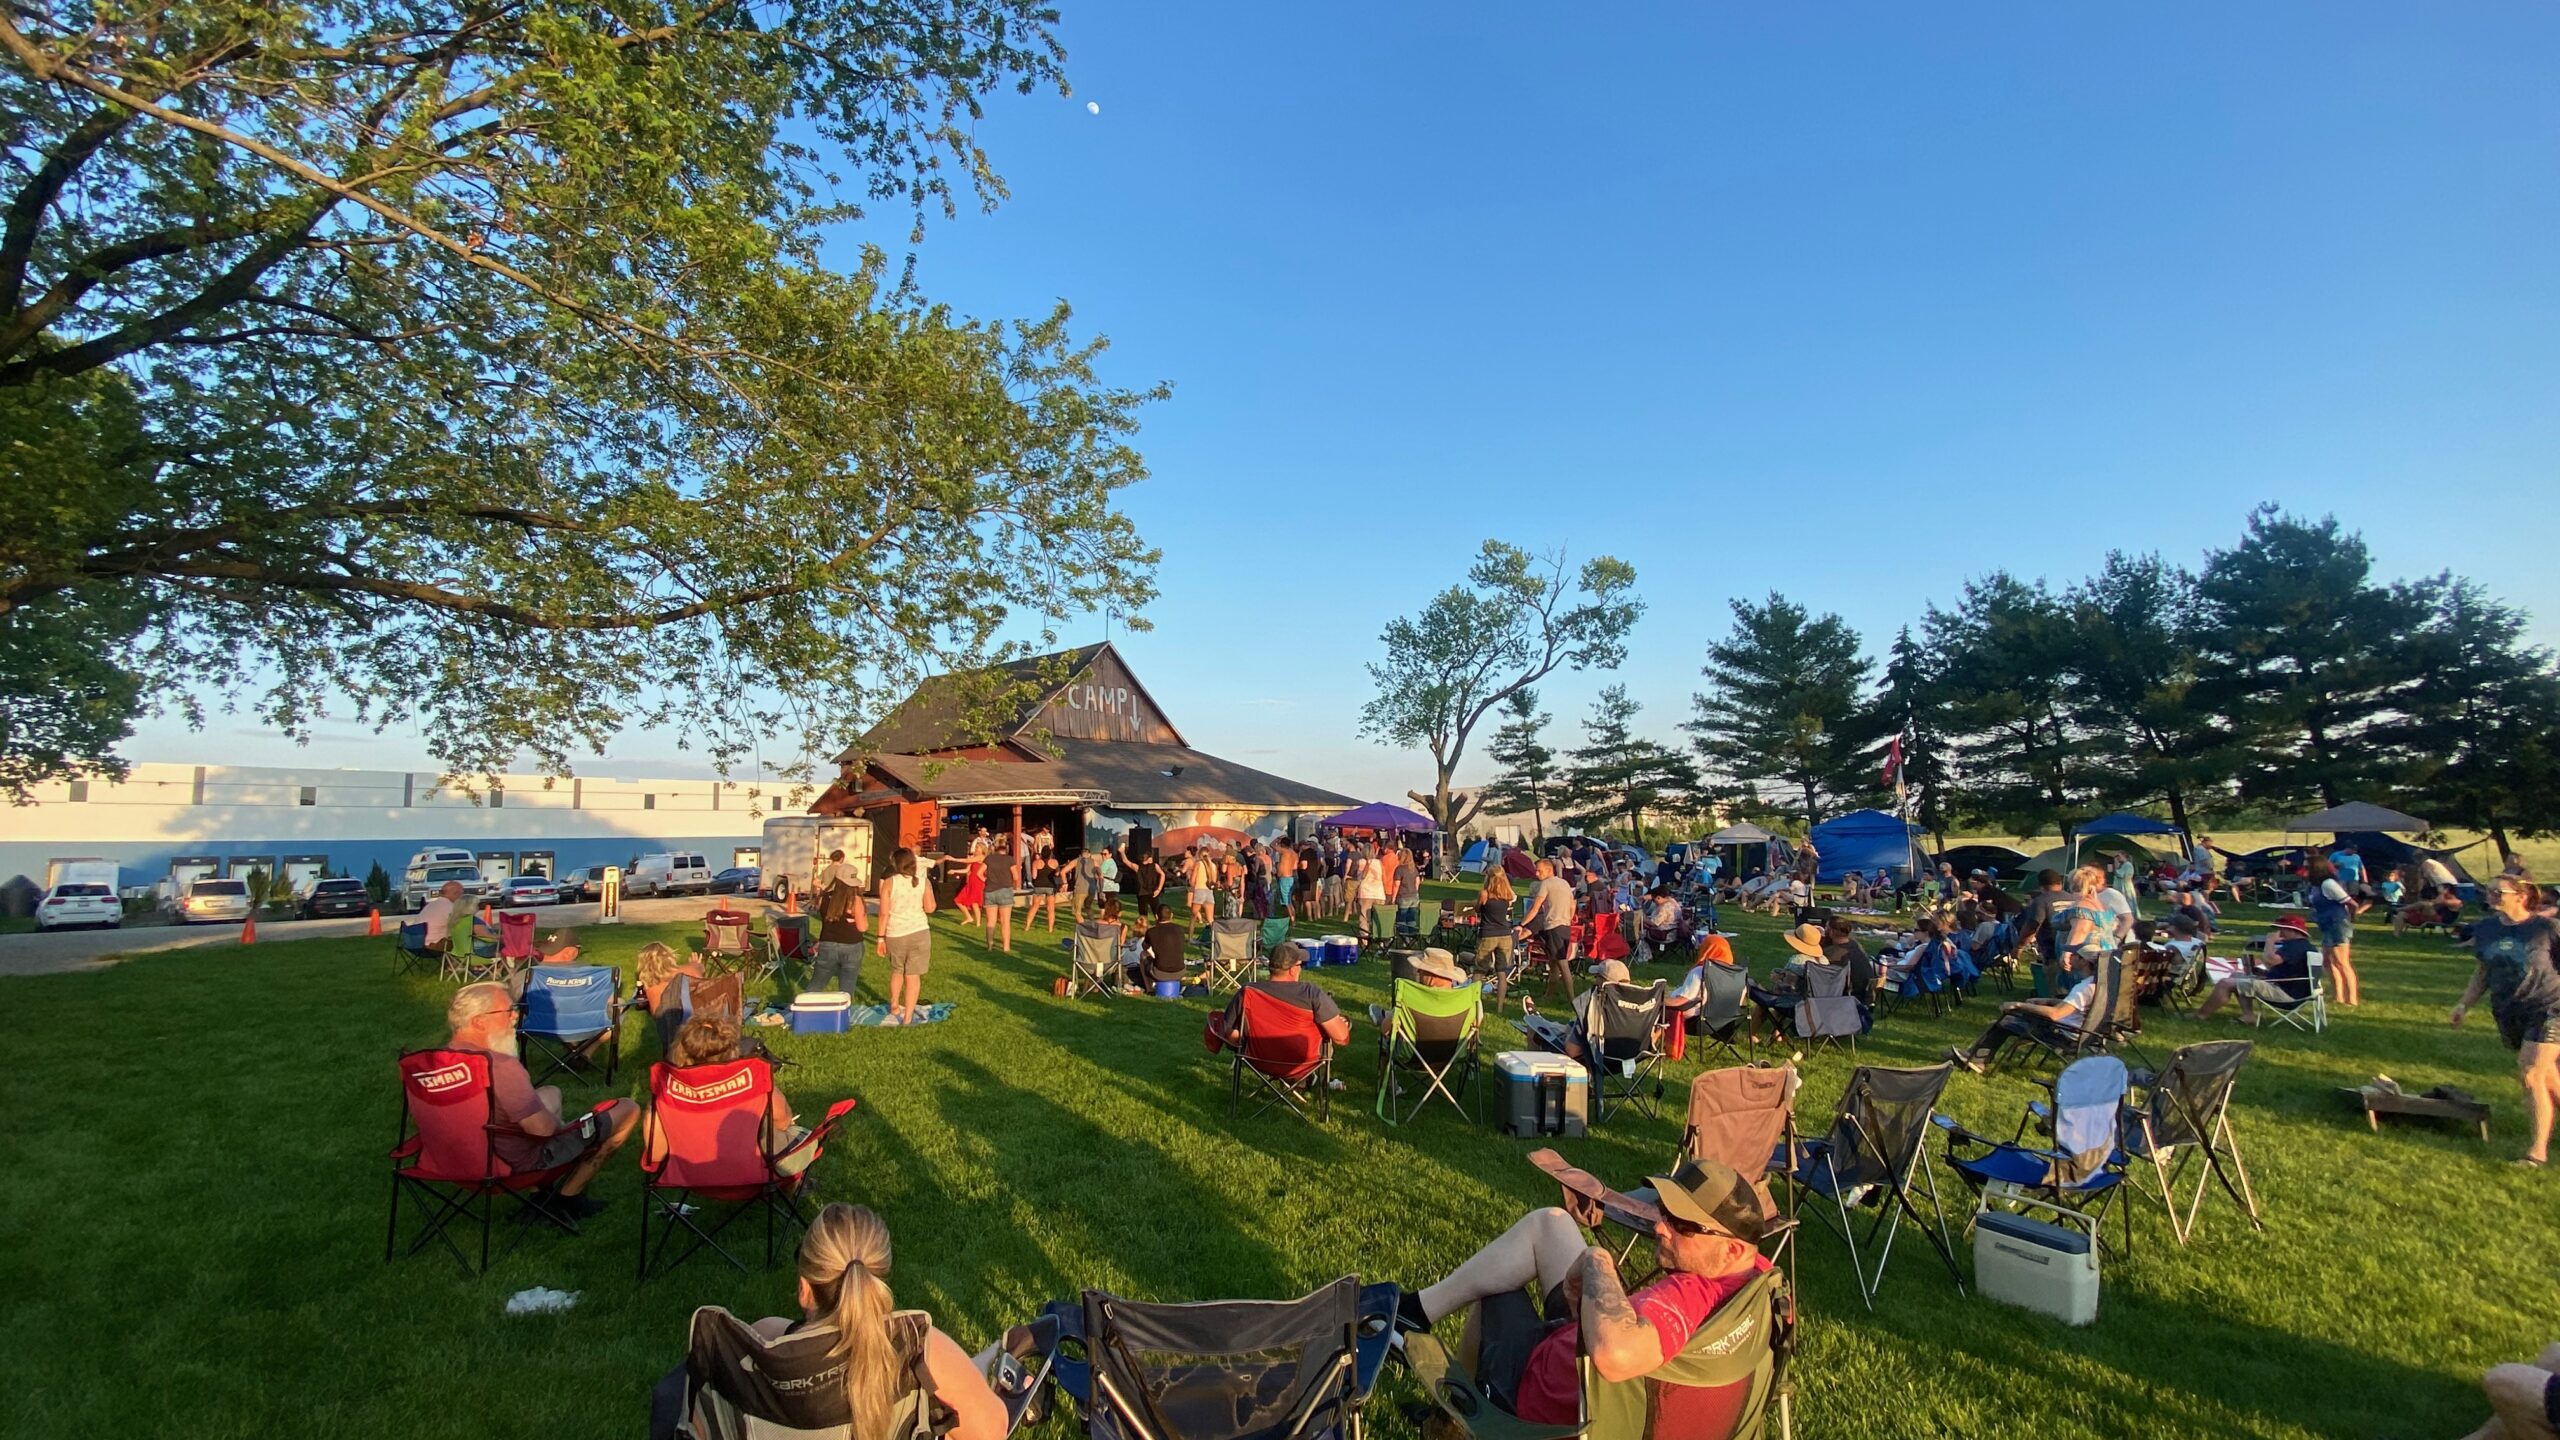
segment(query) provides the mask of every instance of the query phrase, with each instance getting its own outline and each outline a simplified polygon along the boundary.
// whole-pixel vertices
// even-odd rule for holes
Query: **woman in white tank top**
[[[884,1024],[901,1025],[915,1022],[922,977],[930,965],[930,933],[927,917],[935,907],[931,890],[919,879],[917,856],[911,848],[899,847],[878,887],[880,917],[878,951],[890,964],[889,1011]]]

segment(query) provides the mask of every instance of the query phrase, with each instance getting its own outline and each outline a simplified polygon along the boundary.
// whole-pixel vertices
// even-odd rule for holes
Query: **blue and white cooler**
[[[1342,935],[1325,936],[1322,941],[1322,964],[1329,966],[1345,966],[1357,964],[1360,954],[1360,941],[1356,936]]]
[[[849,1030],[852,996],[844,991],[804,992],[794,998],[790,1007],[789,1026],[794,1033],[844,1033]]]

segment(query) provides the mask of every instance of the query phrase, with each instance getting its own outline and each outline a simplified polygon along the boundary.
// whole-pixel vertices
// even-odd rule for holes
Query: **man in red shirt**
[[[1597,1372],[1612,1383],[1646,1376],[1676,1358],[1720,1306],[1770,1266],[1756,1246],[1763,1227],[1760,1202],[1744,1177],[1714,1160],[1690,1160],[1668,1176],[1649,1177],[1662,1216],[1653,1233],[1663,1273],[1630,1296],[1624,1289],[1609,1251],[1587,1243],[1580,1228],[1564,1210],[1550,1207],[1525,1216],[1440,1283],[1404,1293],[1396,1323],[1400,1330],[1424,1329],[1445,1316],[1467,1310],[1477,1356],[1475,1376],[1492,1398],[1525,1422],[1568,1425],[1581,1420],[1578,1355],[1587,1343]],[[1523,1288],[1534,1285],[1543,1307],[1534,1308]]]

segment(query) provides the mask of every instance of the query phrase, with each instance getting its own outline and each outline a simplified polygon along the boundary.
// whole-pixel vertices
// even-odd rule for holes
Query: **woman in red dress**
[[[964,881],[953,901],[968,925],[980,925],[985,892],[985,860],[982,854],[974,852],[968,857]]]

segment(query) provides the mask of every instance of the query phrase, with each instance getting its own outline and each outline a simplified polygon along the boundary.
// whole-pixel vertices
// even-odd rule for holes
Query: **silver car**
[[[207,877],[191,881],[183,889],[176,903],[177,917],[181,924],[246,921],[252,911],[244,879]]]

